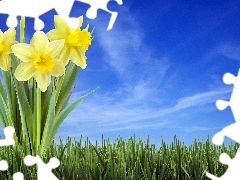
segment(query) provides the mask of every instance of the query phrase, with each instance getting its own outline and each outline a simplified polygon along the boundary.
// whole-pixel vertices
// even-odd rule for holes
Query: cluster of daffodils
[[[36,31],[31,39],[30,44],[23,43],[19,43],[15,41],[16,37],[16,32],[14,28],[9,28],[4,34],[0,29],[0,68],[5,71],[9,70],[11,66],[11,60],[10,55],[12,52],[16,56],[22,61],[17,67],[14,73],[14,75],[18,81],[27,81],[33,77],[36,81],[39,88],[42,92],[45,92],[51,81],[51,76],[57,77],[62,76],[65,72],[65,67],[70,60],[75,64],[83,69],[86,68],[86,59],[85,52],[87,51],[92,39],[91,34],[88,30],[88,26],[84,29],[80,29],[83,21],[83,17],[81,16],[78,18],[79,22],[78,27],[74,29],[70,27],[67,23],[58,16],[54,16],[54,23],[55,29],[51,30],[46,34],[41,31]]]
[[[17,129],[14,139],[17,144],[26,145],[28,153],[35,155],[39,153],[42,157],[46,152],[58,129],[61,124],[71,111],[86,97],[93,92],[78,98],[68,105],[67,102],[71,94],[72,86],[76,78],[79,67],[83,69],[86,68],[86,59],[85,54],[91,44],[92,38],[91,34],[88,30],[88,25],[85,29],[81,29],[83,21],[83,17],[74,18],[75,23],[74,28],[58,16],[54,16],[54,24],[55,28],[47,33],[40,31],[35,32],[29,44],[24,43],[24,36],[25,18],[21,16],[20,27],[20,43],[16,42],[16,31],[13,27],[4,32],[0,31],[0,67],[2,70],[3,81],[0,81],[0,122],[3,127],[11,126]]]

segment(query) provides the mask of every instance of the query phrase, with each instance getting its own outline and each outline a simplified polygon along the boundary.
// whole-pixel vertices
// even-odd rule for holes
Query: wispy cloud
[[[209,53],[208,57],[210,58],[221,55],[226,57],[230,59],[240,61],[240,46],[239,44],[227,43],[223,43],[225,44],[221,44],[215,48]]]
[[[187,95],[174,102],[170,105],[163,105],[160,103],[162,100],[158,93],[168,81],[168,87],[175,88],[174,83],[177,76],[172,73],[171,80],[165,77],[170,65],[168,57],[164,56],[156,57],[153,52],[156,51],[144,43],[144,32],[130,13],[126,7],[124,11],[125,18],[118,19],[119,24],[127,24],[127,26],[120,26],[108,32],[101,30],[96,30],[96,36],[95,41],[99,43],[104,52],[104,62],[110,67],[109,71],[114,72],[121,82],[115,90],[100,89],[82,102],[70,115],[62,126],[62,130],[71,129],[71,131],[65,134],[77,135],[80,133],[94,134],[99,133],[132,130],[137,130],[153,128],[170,127],[171,125],[173,116],[179,115],[182,111],[192,107],[196,107],[204,112],[207,104],[213,103],[219,98],[225,97],[230,91],[229,89],[223,89],[218,91],[214,90],[204,92],[200,92],[194,95]],[[87,92],[78,91],[74,93],[70,100],[71,101]],[[194,130],[202,131],[205,128],[195,128]]]
[[[113,132],[130,130],[132,131],[145,129],[169,127],[179,118],[177,118],[181,113],[185,113],[185,109],[192,108],[202,109],[202,113],[204,113],[207,104],[213,104],[217,99],[225,97],[231,91],[227,90],[223,90],[221,91],[215,91],[205,92],[182,98],[174,105],[170,107],[149,108],[144,105],[135,105],[129,106],[128,100],[124,101],[113,102],[114,97],[114,93],[108,98],[109,94],[102,95],[97,93],[87,99],[73,111],[67,119],[62,128],[62,130],[71,129],[69,133],[76,136],[80,133],[92,134],[99,133]],[[207,127],[201,126],[195,126],[185,131],[206,131],[211,130]],[[77,94],[79,93],[75,93],[74,96]],[[91,132],[88,130],[91,129]],[[67,131],[64,133],[67,134]]]
[[[168,58],[163,56],[156,57],[154,53],[155,49],[145,44],[144,39],[144,30],[138,25],[138,21],[134,18],[126,7],[122,7],[122,14],[124,14],[124,18],[118,18],[118,25],[114,29],[108,32],[104,30],[96,30],[96,40],[100,45],[105,53],[104,63],[108,64],[111,69],[120,80],[123,84],[125,90],[133,91],[136,93],[140,93],[139,89],[142,89],[147,86],[152,88],[157,86],[161,81],[168,69],[169,65]],[[146,96],[143,93],[150,93],[150,91],[144,91],[140,96]]]
[[[218,129],[221,129],[223,127],[216,127],[212,128],[212,127],[198,126],[190,126],[192,127],[188,127],[184,128],[184,131],[189,132],[204,131],[210,131]]]
[[[196,106],[200,106],[208,103],[212,103],[216,101],[216,98],[218,98],[230,92],[230,90],[226,89],[227,90],[217,91],[213,91],[202,93],[197,94],[192,96],[181,98],[178,103],[173,107],[174,111],[177,110],[181,110],[189,107]]]

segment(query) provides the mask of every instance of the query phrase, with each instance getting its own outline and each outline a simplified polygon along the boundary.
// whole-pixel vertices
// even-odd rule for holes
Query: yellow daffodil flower
[[[5,71],[8,71],[10,69],[11,65],[11,59],[9,55],[11,52],[12,54],[11,46],[16,43],[17,43],[15,39],[16,39],[16,30],[13,28],[9,28],[8,30],[3,33],[0,28],[0,68]]]
[[[29,44],[23,43],[19,43],[12,46],[12,50],[15,55],[23,62],[18,65],[14,74],[18,81],[27,81],[33,76],[37,82],[38,86],[42,92],[45,92],[50,83],[51,79],[51,75],[56,77],[64,74],[65,70],[65,66],[62,61],[57,58],[64,45],[64,40],[58,40],[50,42],[49,41],[45,33],[41,31],[34,32],[34,34]]]
[[[92,39],[91,34],[88,30],[88,25],[85,29],[81,30],[80,28],[82,25],[83,20],[83,16],[78,17],[79,22],[78,27],[74,29],[69,26],[68,25],[64,20],[59,17],[61,16],[54,16],[54,21],[55,29],[52,30],[47,33],[48,38],[51,40],[55,40],[64,39],[65,41],[64,47],[60,54],[59,59],[61,59],[66,65],[70,59],[74,63],[78,66],[79,66],[83,69],[85,69],[87,65],[86,64],[86,58],[85,53],[87,49],[88,51],[88,46],[91,45],[91,41]]]

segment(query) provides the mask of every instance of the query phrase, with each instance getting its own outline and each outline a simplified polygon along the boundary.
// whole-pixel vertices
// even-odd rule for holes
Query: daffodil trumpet
[[[78,19],[79,23],[77,28],[73,29],[59,16],[54,16],[54,21],[55,29],[52,30],[45,34],[43,31],[36,31],[33,35],[29,44],[25,42],[25,37],[24,33],[25,25],[25,17],[21,17],[20,28],[20,44],[16,40],[16,32],[14,28],[10,28],[4,32],[0,31],[0,66],[3,76],[3,85],[0,81],[0,122],[4,128],[8,126],[13,126],[16,131],[15,139],[17,143],[27,147],[27,153],[44,155],[52,141],[56,132],[64,120],[73,109],[86,97],[95,91],[94,90],[80,97],[68,105],[66,105],[72,92],[75,79],[76,79],[79,68],[85,69],[87,67],[85,54],[91,44],[92,38],[91,34],[88,30],[89,26],[84,29],[80,29],[84,19],[81,15]]]

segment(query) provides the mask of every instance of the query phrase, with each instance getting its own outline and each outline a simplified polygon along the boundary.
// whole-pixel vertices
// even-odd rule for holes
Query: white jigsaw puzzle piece
[[[219,110],[223,110],[227,108],[229,106],[231,109],[236,122],[224,128],[219,132],[213,136],[212,140],[214,144],[219,145],[221,145],[222,144],[224,140],[224,136],[226,136],[239,143],[240,143],[240,132],[239,134],[240,126],[240,113],[239,109],[240,105],[240,70],[239,68],[238,75],[239,76],[234,76],[233,74],[229,73],[225,73],[223,77],[223,82],[226,84],[234,84],[234,85],[230,100],[228,101],[222,100],[218,100],[216,101],[216,105]]]
[[[240,127],[240,123],[236,123],[238,122],[234,123],[224,128],[219,132],[214,135],[212,139],[212,142],[216,145],[221,146],[224,141],[224,136],[226,136],[239,143],[240,143],[240,132],[239,134]]]
[[[35,21],[34,26],[35,30],[40,30],[44,27],[44,23],[39,19],[39,16],[50,10],[54,8],[54,3],[56,3],[56,0],[49,0],[51,1],[43,0],[4,0],[0,1],[0,13],[9,14],[9,16],[6,23],[8,27],[16,27],[18,23],[17,20],[17,16],[22,16],[31,17],[35,19]]]
[[[56,158],[55,157],[51,158],[49,162],[46,164],[43,162],[41,158],[37,155],[36,157],[34,156],[29,155],[24,158],[24,162],[27,166],[31,166],[35,164],[39,165],[38,166],[38,180],[58,180],[58,178],[53,174],[51,170],[58,167],[60,165],[60,161]],[[15,144],[13,136],[15,130],[13,127],[9,126],[4,128],[4,134],[6,138],[0,140],[0,146],[8,146],[13,145]],[[8,163],[6,160],[0,160],[0,171],[5,171],[9,168]],[[17,172],[13,174],[13,180],[22,180],[24,179],[24,175],[21,172]]]
[[[237,76],[232,75],[234,74],[229,73],[225,73],[223,77],[223,82],[226,84],[232,84],[234,85],[230,100],[228,101],[222,100],[218,100],[216,101],[216,105],[219,110],[223,110],[227,108],[229,106],[231,109],[236,122],[224,128],[219,132],[214,135],[212,139],[212,142],[217,145],[221,145],[224,141],[224,137],[226,136],[239,143],[240,143],[240,132],[239,134],[240,126],[240,113],[239,109],[240,105],[240,68]],[[240,163],[240,148],[239,148],[234,158],[232,160],[226,153],[222,153],[219,158],[219,161],[224,164],[228,164],[228,168],[224,175],[220,176],[222,177],[217,177],[210,173],[206,172],[206,176],[213,180],[236,180],[240,179],[240,173],[239,169]]]
[[[9,16],[6,23],[8,27],[16,27],[18,23],[17,16],[22,16],[34,18],[35,22],[34,23],[34,30],[40,30],[44,28],[44,22],[38,17],[54,8],[58,14],[63,19],[73,28],[78,27],[78,22],[77,18],[71,18],[69,17],[72,7],[74,3],[74,0],[19,0],[0,0],[0,14],[9,14]],[[91,6],[88,10],[86,14],[88,18],[92,19],[96,18],[98,9],[101,9],[111,14],[111,16],[107,30],[111,30],[113,26],[117,17],[118,13],[108,10],[107,6],[108,0],[75,0],[77,1],[85,3]],[[115,0],[119,5],[123,4],[122,0]]]
[[[61,16],[61,18],[65,20],[70,26],[74,28],[78,27],[78,22],[77,18],[70,18],[69,15],[73,5],[74,1],[75,0],[67,0],[69,1],[61,0],[3,0],[1,1],[0,2],[0,13],[6,14],[10,14],[6,22],[8,27],[16,27],[18,23],[17,20],[17,16],[24,16],[32,18],[34,18],[35,22],[34,23],[34,29],[36,30],[40,30],[44,28],[44,22],[38,18],[42,15],[51,9],[55,9],[57,13]]]
[[[240,105],[240,68],[237,76],[232,75],[234,74],[229,73],[225,73],[223,77],[223,81],[224,83],[230,85],[228,84],[232,84],[234,85],[230,100],[228,101],[221,100],[217,100],[216,105],[219,110],[225,110],[229,105],[231,109],[236,122],[239,122],[240,124],[240,113],[239,109]]]
[[[239,180],[240,174],[239,168],[240,166],[240,148],[239,148],[234,158],[232,159],[230,158],[228,154],[224,153],[221,154],[219,158],[219,161],[223,164],[229,165],[228,166],[228,168],[224,175],[223,175],[220,177],[215,176],[210,173],[206,172],[206,176],[211,179],[214,180]]]
[[[49,162],[46,164],[43,162],[41,158],[37,155],[36,157],[34,156],[29,155],[25,157],[24,160],[25,165],[30,166],[31,166],[35,164],[39,165],[38,166],[37,175],[38,176],[38,180],[58,180],[58,178],[53,174],[51,170],[56,168],[60,165],[60,161],[56,158],[55,157],[51,158]]]
[[[5,127],[4,130],[5,139],[0,139],[0,146],[8,146],[13,145],[15,144],[14,140],[13,135],[15,131],[15,129],[13,127],[9,126],[7,127]],[[0,160],[0,171],[6,171],[8,168],[8,162],[5,160]]]

